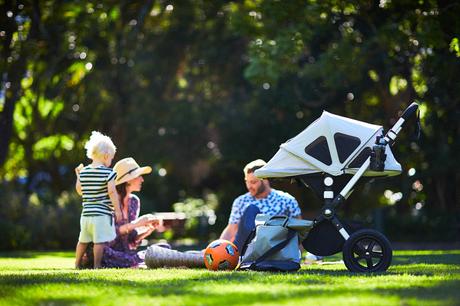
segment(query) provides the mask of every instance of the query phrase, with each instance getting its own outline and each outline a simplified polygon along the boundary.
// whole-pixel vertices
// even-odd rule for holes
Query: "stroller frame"
[[[345,265],[351,272],[377,272],[386,271],[391,264],[392,254],[392,248],[387,238],[378,231],[371,229],[363,229],[355,230],[338,219],[336,212],[337,208],[344,203],[351,194],[355,186],[367,170],[375,172],[383,172],[386,157],[385,146],[392,146],[403,125],[410,117],[416,113],[419,107],[417,103],[412,103],[403,113],[396,123],[390,128],[386,134],[377,136],[369,156],[364,160],[355,174],[346,174],[343,168],[343,173],[335,177],[326,172],[300,175],[293,178],[315,191],[324,201],[320,213],[314,221],[311,229],[302,244],[306,250],[317,255],[328,256],[342,251]],[[324,243],[330,243],[329,247]]]
[[[376,163],[380,163],[381,162],[375,159],[384,159],[383,155],[377,156],[385,152],[377,153],[376,151],[387,145],[391,145],[394,143],[397,136],[401,130],[404,123],[411,115],[415,113],[418,108],[418,103],[412,103],[404,112],[397,122],[388,131],[384,137],[377,137],[376,142],[376,146],[374,146],[372,154],[366,159],[357,172],[353,175],[349,181],[335,197],[332,188],[334,184],[334,180],[332,176],[326,175],[324,181],[325,190],[323,195],[324,197],[324,205],[322,209],[322,213],[319,218],[318,222],[324,219],[332,220],[337,229],[346,241],[351,235],[345,230],[336,217],[335,210],[339,205],[344,203],[346,199],[350,196],[353,190],[352,189],[363,175],[366,170],[372,165],[372,170],[378,171]]]

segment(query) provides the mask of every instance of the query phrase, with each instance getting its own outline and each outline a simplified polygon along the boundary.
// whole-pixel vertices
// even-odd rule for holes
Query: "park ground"
[[[34,252],[0,253],[0,305],[460,305],[460,250],[395,250],[392,265],[386,273],[376,274],[356,274],[348,272],[343,264],[339,255],[327,259],[330,264],[316,265],[305,265],[298,273],[234,272],[214,272],[201,269],[161,269],[151,270],[131,269],[73,270],[73,252]]]

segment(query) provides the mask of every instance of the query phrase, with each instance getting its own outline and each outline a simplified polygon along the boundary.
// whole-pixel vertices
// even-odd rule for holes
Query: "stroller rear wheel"
[[[387,238],[379,232],[371,229],[365,229],[354,232],[345,242],[343,249],[343,260],[348,270],[352,272],[383,272],[387,270],[391,263],[392,257],[392,248]]]

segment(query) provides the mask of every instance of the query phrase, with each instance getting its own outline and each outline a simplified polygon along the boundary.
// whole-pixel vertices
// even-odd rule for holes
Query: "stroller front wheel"
[[[343,260],[348,270],[352,272],[383,272],[387,270],[391,263],[392,257],[392,248],[387,238],[379,232],[371,229],[363,229],[353,233],[344,243],[343,251]]]

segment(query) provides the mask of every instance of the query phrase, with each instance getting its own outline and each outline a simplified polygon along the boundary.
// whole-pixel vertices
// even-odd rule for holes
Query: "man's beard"
[[[267,188],[266,187],[263,180],[262,182],[261,180],[261,185],[259,187],[256,191],[255,195],[254,196],[256,197],[265,192]]]

